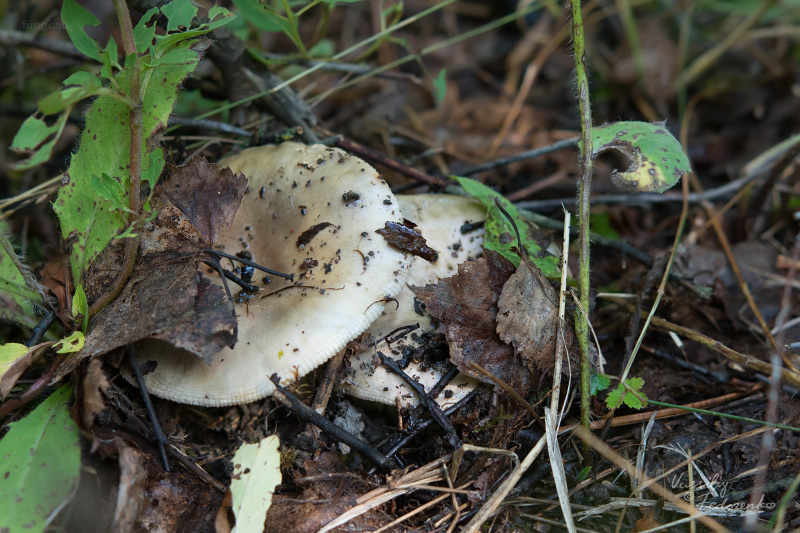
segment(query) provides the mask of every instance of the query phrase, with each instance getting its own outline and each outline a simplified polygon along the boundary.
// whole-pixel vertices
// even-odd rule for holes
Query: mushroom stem
[[[223,252],[216,250],[207,249],[205,252],[214,255],[236,261],[264,272],[273,275],[292,281],[294,277],[293,274],[287,274],[270,269],[262,266],[257,263]]]

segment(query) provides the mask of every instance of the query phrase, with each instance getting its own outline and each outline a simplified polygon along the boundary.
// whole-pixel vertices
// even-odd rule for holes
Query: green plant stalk
[[[141,198],[141,170],[143,137],[143,126],[142,105],[140,81],[140,67],[128,8],[124,0],[112,0],[119,20],[121,33],[126,56],[134,56],[134,63],[130,86],[130,145],[129,186],[128,196],[130,213],[128,219],[129,228],[135,224],[141,212],[142,207]],[[139,236],[125,239],[122,275],[118,276],[112,286],[100,297],[96,300],[89,310],[89,316],[83,319],[88,320],[119,295],[122,291],[133,273],[139,246]]]
[[[580,0],[570,0],[572,23],[574,52],[581,126],[581,136],[579,144],[581,154],[580,161],[581,172],[578,188],[579,247],[579,300],[584,313],[578,312],[575,317],[575,329],[579,344],[581,373],[580,380],[580,418],[581,424],[588,432],[590,425],[590,390],[591,368],[589,349],[590,276],[590,197],[592,173],[592,143],[591,132],[592,122],[584,37],[584,31]]]
[[[662,407],[679,409],[691,412],[722,417],[732,420],[756,424],[762,426],[775,428],[800,433],[800,428],[783,424],[774,423],[762,420],[715,411],[662,402],[648,399],[648,403],[657,406]]]
[[[303,57],[307,59],[310,57],[306,48],[298,31],[298,27],[297,18],[291,8],[287,0],[282,0],[283,6],[286,14],[286,18],[291,28],[290,34],[288,35],[301,53]]]

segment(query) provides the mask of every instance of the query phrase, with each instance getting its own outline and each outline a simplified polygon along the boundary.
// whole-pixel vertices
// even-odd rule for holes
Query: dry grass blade
[[[330,531],[367,512],[399,496],[418,490],[421,486],[429,488],[430,484],[441,481],[444,477],[440,471],[441,467],[453,457],[451,453],[411,472],[406,473],[384,485],[356,499],[356,505],[320,529],[316,533],[324,533]],[[447,490],[447,487],[436,487],[442,490]]]
[[[650,483],[651,478],[639,470],[600,439],[579,426],[575,430],[576,435],[589,444],[592,448],[618,467],[624,470],[631,477],[635,477],[641,482]],[[680,509],[699,520],[712,531],[728,532],[729,530],[708,516],[702,513],[679,498],[670,491],[655,482],[648,487],[662,498],[675,505]]]

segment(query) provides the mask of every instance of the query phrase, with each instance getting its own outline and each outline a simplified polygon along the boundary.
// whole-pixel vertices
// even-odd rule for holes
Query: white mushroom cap
[[[379,342],[375,347],[349,357],[350,364],[347,376],[339,388],[348,394],[363,399],[393,405],[398,399],[401,407],[418,405],[419,398],[400,377],[381,364],[375,352],[379,351],[397,361],[406,353],[423,345],[426,334],[435,331],[432,317],[415,305],[414,293],[405,285],[396,297],[397,305],[392,302],[388,303],[383,313],[368,329],[368,333]],[[482,227],[462,234],[463,224],[480,222],[485,219],[485,210],[478,202],[465,197],[434,194],[401,196],[397,198],[403,217],[413,222],[430,247],[439,252],[438,259],[433,263],[416,256],[410,266],[407,283],[412,285],[424,286],[455,274],[458,264],[477,257],[482,251],[484,231]],[[478,385],[477,381],[459,373],[437,397],[437,402],[445,409],[463,398]],[[419,363],[412,361],[404,371],[429,391],[444,374],[444,365],[435,364],[423,370]],[[420,328],[389,346],[382,338],[398,328],[419,323]]]
[[[247,176],[248,188],[231,227],[224,232],[215,244],[229,254],[247,251],[258,264],[295,276],[295,283],[273,276],[270,282],[257,270],[252,282],[262,289],[251,298],[243,298],[236,306],[239,340],[234,349],[222,349],[208,365],[196,356],[160,341],[144,340],[137,349],[139,362],[155,360],[158,367],[144,377],[148,388],[155,395],[182,403],[210,406],[241,404],[263,398],[275,390],[269,377],[276,372],[285,384],[294,381],[326,361],[362,332],[383,312],[385,299],[396,296],[404,284],[410,257],[390,246],[374,231],[383,227],[386,221],[400,221],[395,197],[377,172],[365,162],[340,150],[319,145],[307,146],[295,142],[248,149],[219,163]]]

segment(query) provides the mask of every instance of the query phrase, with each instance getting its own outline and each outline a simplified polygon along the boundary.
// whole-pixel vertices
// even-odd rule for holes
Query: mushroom
[[[219,163],[247,176],[249,185],[232,225],[224,231],[214,246],[230,254],[238,254],[267,267],[294,275],[294,282],[260,275],[250,279],[260,290],[255,295],[237,295],[238,341],[235,347],[217,353],[210,364],[165,342],[149,339],[140,343],[136,351],[139,362],[156,361],[156,368],[144,377],[151,393],[177,402],[207,406],[220,406],[246,403],[270,395],[275,389],[269,377],[277,372],[283,384],[293,382],[325,362],[368,327],[382,312],[386,303],[404,287],[410,256],[388,245],[374,230],[400,218],[395,197],[378,173],[365,162],[342,151],[320,145],[307,146],[297,143],[284,143],[280,145],[250,148]],[[252,272],[242,272],[248,279]]]
[[[374,347],[349,357],[348,373],[339,388],[347,394],[363,399],[388,404],[399,402],[400,407],[415,406],[419,401],[417,396],[400,377],[384,367],[376,355],[377,351],[398,361],[413,353],[423,351],[436,329],[431,316],[421,308],[412,291],[405,285],[395,297],[396,303],[388,304],[382,315],[369,327],[368,332],[374,340],[381,339]],[[414,223],[431,248],[439,252],[437,260],[433,262],[415,256],[410,266],[407,283],[411,285],[423,286],[456,273],[458,264],[477,257],[482,251],[484,229],[473,225],[485,219],[485,210],[478,202],[465,197],[435,194],[398,196],[398,203],[403,217]],[[406,374],[418,381],[428,392],[446,372],[446,362],[411,361],[405,369]],[[437,401],[444,409],[457,402],[477,386],[477,381],[460,373],[437,397]],[[402,327],[419,323],[420,328],[405,337],[387,345],[385,336]]]

